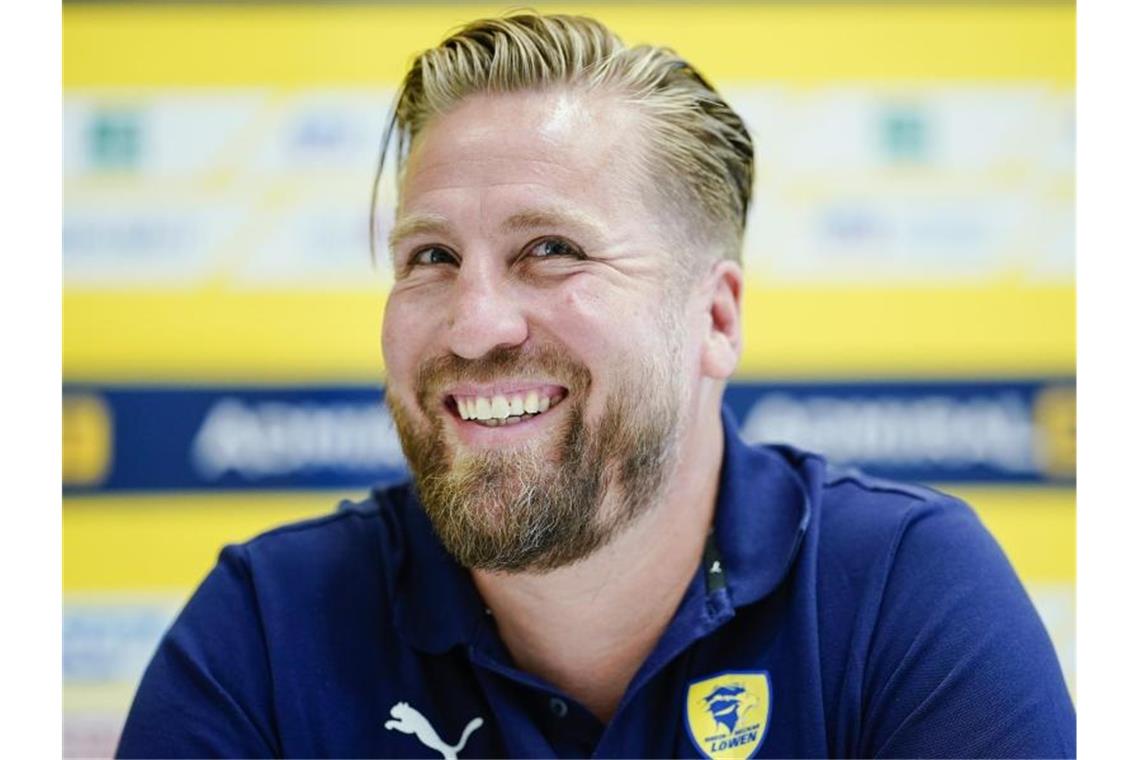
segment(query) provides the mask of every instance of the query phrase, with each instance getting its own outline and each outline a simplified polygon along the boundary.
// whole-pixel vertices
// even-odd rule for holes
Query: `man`
[[[166,637],[143,679],[119,748],[122,756],[752,756],[1072,756],[1074,713],[1047,635],[1004,556],[967,507],[941,494],[832,470],[816,455],[743,444],[720,401],[740,351],[740,249],[751,189],[753,145],[741,120],[697,72],[665,48],[627,48],[602,25],[581,17],[520,15],[475,22],[417,58],[400,91],[394,118],[401,195],[390,245],[395,277],[382,328],[388,399],[415,483],[375,492],[366,502],[229,547]]]

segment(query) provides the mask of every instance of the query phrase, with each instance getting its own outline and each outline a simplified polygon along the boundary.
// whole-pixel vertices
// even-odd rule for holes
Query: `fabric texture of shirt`
[[[273,530],[241,545],[229,546],[163,639],[141,682],[117,750],[120,757],[538,757],[565,756],[632,757],[1074,757],[1076,716],[1047,632],[1005,556],[968,506],[941,493],[831,469],[822,458],[787,447],[747,446],[725,412],[725,448],[714,522],[706,553],[670,624],[629,685],[610,723],[604,725],[570,696],[514,666],[469,576],[441,547],[409,484],[374,491],[362,504],[344,503],[334,514]]]

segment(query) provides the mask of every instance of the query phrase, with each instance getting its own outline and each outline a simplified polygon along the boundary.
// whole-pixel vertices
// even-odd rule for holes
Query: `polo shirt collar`
[[[774,591],[788,573],[797,554],[813,514],[810,491],[800,471],[789,459],[800,454],[784,447],[750,446],[741,439],[738,425],[726,405],[721,409],[724,434],[724,451],[714,520],[716,544],[724,566],[729,596],[733,606],[737,607],[758,601]]]
[[[728,597],[733,608],[752,603],[770,594],[788,573],[812,515],[808,488],[782,449],[748,446],[740,437],[737,424],[727,407],[723,407],[724,450],[714,522],[715,543],[725,570]],[[406,500],[401,506],[405,553],[395,561],[391,587],[394,621],[407,642],[417,649],[438,654],[475,640],[487,612],[467,570],[459,565],[442,547],[412,487],[408,486]]]

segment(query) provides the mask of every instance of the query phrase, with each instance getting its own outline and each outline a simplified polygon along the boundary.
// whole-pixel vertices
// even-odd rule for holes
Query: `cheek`
[[[430,349],[431,334],[438,334],[438,330],[431,325],[422,316],[425,310],[413,307],[394,292],[389,298],[384,311],[381,332],[381,349],[389,386],[401,390],[410,384],[418,364],[427,354]]]
[[[635,312],[628,296],[610,292],[602,286],[586,277],[563,284],[556,297],[546,299],[540,308],[544,328],[565,343],[572,353],[588,364],[612,360],[614,352],[628,345],[632,335],[630,327],[636,324]]]
[[[625,375],[643,372],[656,362],[664,361],[665,348],[660,299],[637,291],[620,291],[592,278],[582,278],[577,282],[566,283],[555,297],[548,297],[540,308],[542,329],[560,341],[575,358],[587,365],[599,387],[604,387]]]

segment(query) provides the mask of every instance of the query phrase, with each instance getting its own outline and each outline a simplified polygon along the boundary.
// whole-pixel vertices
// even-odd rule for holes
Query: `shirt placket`
[[[509,756],[528,757],[583,757],[591,754],[602,733],[602,724],[579,703],[553,686],[530,674],[520,670],[509,663],[509,655],[489,621],[480,626],[473,643],[468,647],[468,654],[478,680],[492,706]]]

